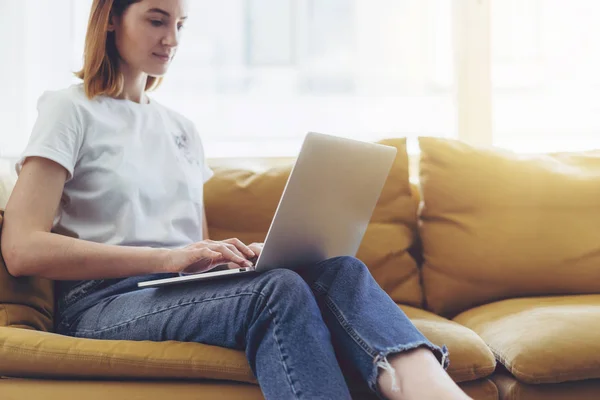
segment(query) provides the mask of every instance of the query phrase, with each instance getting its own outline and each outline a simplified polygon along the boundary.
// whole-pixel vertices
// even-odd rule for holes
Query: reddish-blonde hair
[[[83,68],[74,75],[83,80],[86,96],[91,99],[97,95],[106,95],[112,97],[117,97],[123,92],[124,80],[123,76],[119,69],[119,56],[116,46],[114,32],[108,32],[108,27],[111,16],[121,16],[129,6],[142,0],[93,0],[85,38],[84,61]],[[148,76],[145,90],[149,91],[157,88],[162,81],[162,77],[156,77]]]

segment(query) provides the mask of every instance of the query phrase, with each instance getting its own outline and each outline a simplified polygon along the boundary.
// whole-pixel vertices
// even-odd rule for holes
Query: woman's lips
[[[158,58],[162,61],[164,62],[168,62],[170,59],[170,57],[165,55],[158,55],[160,54],[153,53],[154,56]]]

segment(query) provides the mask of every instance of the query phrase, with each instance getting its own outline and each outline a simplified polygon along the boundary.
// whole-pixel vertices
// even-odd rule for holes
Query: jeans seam
[[[146,317],[152,315],[167,311],[177,307],[190,305],[197,304],[210,301],[240,296],[248,296],[253,294],[257,294],[262,296],[262,293],[254,291],[252,292],[238,293],[225,296],[221,296],[207,299],[196,300],[192,300],[188,302],[180,303],[169,306],[168,307],[156,310],[137,316],[133,318],[108,327],[103,327],[99,329],[94,330],[86,329],[79,329],[70,331],[75,334],[80,333],[100,333],[126,325],[130,323]]]
[[[272,312],[271,308],[268,302],[268,298],[261,293],[258,294],[266,299],[265,304],[267,309],[272,316],[273,320],[275,326],[273,330],[273,336],[279,352],[281,361],[284,366],[284,370],[288,379],[292,392],[299,400],[301,394],[296,389],[288,366],[284,358],[282,350],[282,346],[277,336],[277,331],[279,327],[279,324],[276,319],[276,315]]]
[[[369,356],[373,359],[378,353],[370,346],[366,342],[359,334],[356,330],[352,328],[339,308],[327,293],[325,288],[324,288],[316,282],[315,284],[318,288],[325,293],[325,300],[327,307],[331,310],[334,315],[336,319],[340,324],[344,330],[363,351]]]

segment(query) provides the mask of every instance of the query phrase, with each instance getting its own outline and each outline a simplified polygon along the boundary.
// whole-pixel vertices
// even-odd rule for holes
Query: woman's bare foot
[[[433,353],[429,349],[421,347],[416,349],[392,355],[388,359],[390,365],[393,369],[395,377],[394,381],[390,368],[381,370],[378,381],[379,388],[384,396],[391,400],[411,400],[415,399],[422,400],[473,400],[463,392],[442,367]]]

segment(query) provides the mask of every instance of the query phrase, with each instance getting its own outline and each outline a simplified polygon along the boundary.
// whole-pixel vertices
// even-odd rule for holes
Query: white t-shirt
[[[63,90],[45,92],[38,101],[38,117],[27,146],[15,166],[18,175],[27,156],[41,156],[54,161],[65,167],[68,173],[58,212],[53,225],[53,232],[90,241],[107,244],[174,248],[202,240],[203,185],[214,173],[206,164],[203,146],[197,131],[190,120],[151,99],[149,104],[141,104],[131,101],[102,96],[89,100],[85,95],[82,83]]]

